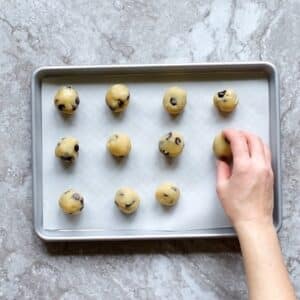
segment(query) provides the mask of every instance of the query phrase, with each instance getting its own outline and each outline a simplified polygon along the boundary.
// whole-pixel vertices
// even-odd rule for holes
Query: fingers
[[[251,133],[246,131],[242,131],[231,129],[227,129],[223,131],[224,136],[226,137],[230,144],[233,157],[233,170],[246,170],[250,166],[253,161],[260,166],[264,168],[266,167],[272,170],[272,162],[271,153],[269,147],[265,144],[263,142],[261,138]],[[218,181],[227,180],[231,175],[231,170],[228,164],[224,162],[218,162]]]
[[[234,164],[237,162],[250,158],[248,146],[246,138],[240,131],[232,129],[227,129],[222,132],[230,143]]]
[[[264,145],[261,139],[257,136],[249,132],[245,131],[241,132],[243,133],[247,140],[249,151],[250,157],[254,159],[257,163],[265,164],[266,163],[266,159],[265,154]]]
[[[218,184],[225,181],[229,178],[231,174],[230,170],[230,166],[225,162],[221,160],[217,160],[217,184]]]

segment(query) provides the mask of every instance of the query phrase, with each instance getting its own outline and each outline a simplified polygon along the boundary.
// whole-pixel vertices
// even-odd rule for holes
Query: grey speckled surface
[[[300,101],[300,1],[295,0],[279,1],[275,0],[237,1],[164,0],[42,1],[12,1],[0,0],[0,200],[0,299],[190,299],[246,299],[247,295],[238,243],[234,240],[222,240],[114,243],[44,244],[33,233],[32,225],[30,99],[30,77],[34,68],[42,65],[186,62],[268,60],[276,64],[280,72],[281,88],[281,124],[283,179],[284,221],[280,236],[282,247],[290,274],[300,298]]]

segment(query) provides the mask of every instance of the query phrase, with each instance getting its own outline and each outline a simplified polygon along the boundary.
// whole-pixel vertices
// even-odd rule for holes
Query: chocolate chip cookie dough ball
[[[127,86],[123,84],[116,84],[111,87],[107,91],[105,99],[106,99],[106,103],[111,110],[113,112],[118,113],[124,111],[127,107],[129,103],[130,97],[130,95],[129,90]]]
[[[73,87],[69,85],[70,86],[64,86],[59,89],[56,94],[54,98],[54,102],[56,106],[63,114],[68,115],[72,115],[76,110],[77,109],[80,102],[79,98],[78,93]]]
[[[129,153],[131,149],[131,143],[130,138],[125,134],[121,133],[118,133],[114,134],[108,139],[107,144],[107,148],[113,156],[121,158],[127,156]]]
[[[77,214],[83,210],[84,206],[84,200],[83,196],[79,193],[72,189],[71,189],[64,192],[59,199],[59,205],[65,214]]]
[[[215,155],[218,159],[225,160],[231,160],[232,158],[232,154],[230,144],[222,132],[215,137],[215,138],[213,142],[213,151]]]
[[[233,111],[234,110],[238,103],[238,98],[236,93],[232,89],[228,89],[216,93],[213,98],[214,104],[218,109],[221,113],[222,112],[228,113]]]
[[[177,87],[170,87],[165,93],[163,99],[163,105],[165,109],[169,114],[173,115],[177,115],[181,113],[184,109],[187,101],[187,94],[185,90],[181,88]]]
[[[55,153],[56,157],[60,158],[63,162],[70,163],[72,163],[77,157],[79,153],[79,143],[77,139],[73,137],[64,137],[66,138],[61,138],[57,145],[55,149]]]
[[[165,206],[172,206],[176,204],[180,196],[180,191],[178,187],[174,184],[169,182],[166,182],[157,187],[156,193],[155,194],[156,198],[160,203],[161,204]]]
[[[128,187],[124,187],[119,189],[116,193],[115,198],[115,203],[116,205],[120,210],[121,211],[126,214],[131,214],[135,212],[138,208],[140,203],[140,198],[138,194],[132,189]]]
[[[181,154],[182,151],[184,147],[184,142],[183,137],[179,132],[173,131],[161,137],[159,141],[159,151],[163,154],[168,157],[176,157]]]

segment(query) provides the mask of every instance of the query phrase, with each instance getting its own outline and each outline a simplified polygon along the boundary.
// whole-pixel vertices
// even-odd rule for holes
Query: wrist
[[[272,218],[264,218],[266,219],[256,220],[248,220],[238,221],[233,224],[234,227],[238,236],[239,237],[250,234],[252,235],[261,234],[265,232],[268,233],[275,232],[275,227],[274,227]]]

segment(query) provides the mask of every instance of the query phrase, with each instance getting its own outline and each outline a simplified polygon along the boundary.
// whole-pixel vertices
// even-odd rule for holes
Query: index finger
[[[249,151],[246,138],[245,137],[240,131],[232,129],[227,129],[223,131],[224,135],[229,142],[231,147],[233,158],[235,162],[238,160],[248,159],[250,158]]]

